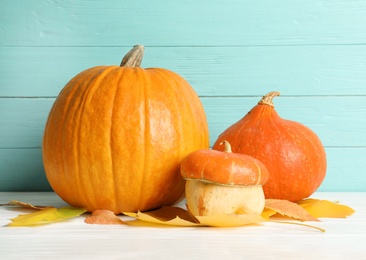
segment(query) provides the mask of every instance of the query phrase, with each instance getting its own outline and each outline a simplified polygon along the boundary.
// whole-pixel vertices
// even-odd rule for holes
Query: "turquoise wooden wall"
[[[328,158],[327,176],[319,190],[326,191],[366,191],[366,0],[309,0],[259,0],[255,1],[235,0],[217,1],[207,0],[165,1],[39,0],[0,0],[0,191],[50,190],[43,170],[41,154],[41,140],[48,111],[62,87],[77,73],[92,66],[119,64],[123,55],[135,44],[145,44],[144,67],[163,67],[174,71],[186,78],[200,96],[206,110],[210,128],[211,144],[222,131],[242,117],[265,93],[277,89],[282,95],[275,100],[276,109],[282,117],[301,122],[314,130],[325,144]]]

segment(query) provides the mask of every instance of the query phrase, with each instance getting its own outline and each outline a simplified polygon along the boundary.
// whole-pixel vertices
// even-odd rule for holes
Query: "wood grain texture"
[[[353,208],[357,211],[350,217],[346,219],[321,219],[321,222],[304,222],[325,229],[325,234],[305,226],[271,223],[266,223],[233,228],[199,228],[169,227],[147,224],[138,226],[128,225],[88,225],[84,223],[86,214],[70,220],[33,228],[27,227],[10,228],[5,226],[10,220],[25,211],[4,207],[0,207],[0,246],[2,259],[42,259],[50,255],[57,259],[65,259],[69,260],[88,259],[92,260],[103,259],[231,259],[322,259],[326,260],[335,259],[363,259],[365,254],[366,232],[366,209],[365,205],[366,193],[326,193],[320,192],[315,194],[313,198],[337,201]],[[66,206],[56,194],[46,192],[28,193],[12,193],[1,192],[0,197],[0,203],[6,203],[11,200],[15,199],[39,205],[51,205],[57,207]],[[125,221],[132,221],[127,216],[119,216]]]
[[[312,97],[310,98],[301,96],[295,97],[280,97],[274,99],[276,109],[280,116],[286,119],[297,121],[311,128],[320,138],[326,147],[366,147],[366,102],[366,97]],[[51,98],[0,98],[0,122],[7,122],[0,125],[0,136],[5,137],[0,139],[0,148],[40,148],[42,139],[43,132],[49,111],[55,99]],[[214,143],[220,133],[228,127],[243,117],[251,108],[257,104],[261,97],[206,97],[200,98],[205,109],[210,129],[210,145]]]
[[[3,122],[0,126],[0,148],[16,148],[20,149],[25,148],[41,148],[42,137],[48,114],[55,99],[42,99],[38,98],[28,99],[16,99],[12,98],[2,99],[0,97],[0,121]]]
[[[41,148],[29,149],[0,149],[0,191],[50,191],[51,189],[46,179],[42,162]],[[318,191],[343,191],[347,192],[356,191],[362,192],[365,191],[364,170],[366,167],[366,161],[364,156],[366,153],[366,148],[326,148],[328,163],[327,174],[325,179]],[[349,165],[352,165],[351,171]]]
[[[363,97],[311,97],[280,97],[274,100],[277,112],[284,118],[301,122],[309,127],[318,134],[326,148],[328,164],[327,177],[320,189],[324,191],[364,191],[364,177],[362,173],[366,167],[366,163],[364,159],[366,152],[366,116],[366,103]],[[48,190],[49,186],[45,180],[42,163],[41,148],[43,131],[49,110],[54,102],[54,98],[12,99],[1,99],[0,121],[8,123],[0,125],[0,136],[5,137],[0,139],[0,190],[6,191],[27,190]],[[210,128],[210,144],[214,142],[220,133],[243,116],[259,101],[260,97],[211,97],[201,98],[206,111]],[[360,118],[354,121],[355,116]],[[34,180],[28,182],[28,178]]]
[[[267,92],[276,90],[281,92],[281,96],[274,101],[278,112],[284,118],[298,121],[308,126],[318,134],[326,147],[328,158],[328,175],[320,189],[328,191],[366,191],[365,157],[366,158],[366,0],[307,1],[295,0],[285,0],[274,3],[266,0],[252,1],[242,0],[214,1],[174,1],[64,0],[1,0],[0,8],[0,190],[50,190],[49,186],[44,176],[41,155],[41,144],[44,126],[50,108],[58,93],[71,78],[84,69],[98,65],[118,65],[123,55],[135,44],[145,44],[145,55],[142,66],[167,68],[180,74],[189,82],[199,95],[207,113],[212,144],[223,130],[241,118]]]
[[[49,185],[45,175],[42,160],[42,152],[40,148],[32,149],[4,149],[0,148],[0,191],[20,191],[18,190],[26,191],[50,191],[51,189],[50,185]]]
[[[160,67],[169,69],[183,76],[194,88],[200,96],[264,95],[268,90],[279,89],[283,95],[348,95],[366,95],[366,45],[354,46],[270,46],[240,47],[146,47],[142,67]],[[41,47],[37,48],[25,47],[0,47],[0,96],[56,96],[64,85],[74,76],[81,71],[97,65],[119,65],[123,55],[132,47]]]
[[[89,0],[77,1],[68,0],[64,1],[48,0],[2,0],[0,12],[1,19],[8,22],[0,24],[0,44],[7,46],[129,46],[139,43],[148,46],[196,46],[275,45],[339,44],[364,44],[366,40],[365,28],[366,20],[366,2],[362,0],[347,1],[343,0],[328,1],[316,0],[311,1],[291,0],[285,0],[274,3],[267,0],[251,1],[234,0],[213,2],[208,0],[198,1],[193,0],[183,1],[120,1],[116,0],[104,1],[93,1]]]

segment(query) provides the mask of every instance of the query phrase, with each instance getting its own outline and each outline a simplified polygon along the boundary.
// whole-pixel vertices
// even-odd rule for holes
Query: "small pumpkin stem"
[[[141,65],[144,52],[144,46],[142,45],[135,45],[124,57],[121,62],[120,67],[140,67],[140,65]]]
[[[224,152],[231,153],[232,153],[232,151],[230,143],[227,141],[225,140],[221,142],[220,145],[224,145],[223,144],[225,145],[224,150]]]
[[[264,96],[262,98],[258,103],[259,104],[263,104],[268,105],[272,107],[274,107],[273,100],[273,98],[280,95],[280,92],[276,91],[271,91],[273,92],[270,92]]]

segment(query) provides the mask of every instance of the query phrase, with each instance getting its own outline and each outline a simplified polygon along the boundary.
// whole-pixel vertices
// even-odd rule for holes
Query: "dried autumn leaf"
[[[232,213],[234,214],[227,214],[208,216],[194,216],[195,219],[201,224],[205,226],[218,227],[231,227],[249,225],[265,221],[267,220],[260,215],[255,213],[249,214],[238,214]],[[190,214],[192,217],[192,214],[189,208],[186,204],[187,210]]]
[[[297,203],[301,206],[301,207],[305,209],[308,213],[314,217],[319,218],[345,218],[348,216],[352,215],[355,211],[351,208],[348,206],[337,203],[331,202],[327,200],[309,199],[305,199]]]
[[[88,224],[124,224],[124,222],[111,211],[109,210],[94,210],[91,215],[87,217],[84,221]]]
[[[140,212],[135,213],[127,212],[123,212],[125,215],[144,221],[152,223],[168,225],[179,226],[199,226],[200,224],[196,222],[196,221],[189,213],[189,212],[181,208],[177,207],[164,206],[164,207],[152,211],[146,212]]]
[[[177,207],[172,207],[166,206],[159,209],[153,211],[147,212],[142,212],[134,213],[124,212],[125,215],[136,218],[143,221],[160,224],[178,226],[202,226],[223,227],[227,227],[242,226],[256,223],[265,221],[266,220],[257,214],[234,214],[211,216],[198,216],[192,217],[188,211],[184,209]]]
[[[57,211],[57,208],[46,208],[36,212],[28,214],[22,214],[17,217],[11,219],[12,222],[7,225],[10,226],[29,226],[38,224],[38,223],[43,221],[43,219],[47,217],[49,215]]]
[[[264,208],[263,213],[262,211],[261,215],[264,219],[269,220],[271,216],[275,215],[277,212],[274,210],[268,208]]]
[[[264,218],[257,214],[253,213],[251,214],[225,214],[221,215],[205,216],[195,216],[200,223],[201,224],[205,226],[218,227],[230,227],[243,226],[257,223],[266,221]]]
[[[12,206],[26,208],[39,210],[44,208],[48,208],[49,206],[34,205],[29,203],[22,202],[17,200],[12,200],[5,204],[1,204],[1,206]]]
[[[53,207],[49,207],[40,210],[36,212],[28,214],[23,214],[11,219],[12,222],[7,225],[12,227],[17,226],[33,226],[38,225],[47,224],[72,218],[79,216],[85,212],[85,210],[76,208],[68,207],[60,208],[58,209]]]
[[[325,232],[326,230],[322,228],[316,226],[305,224],[302,222],[298,223],[300,222],[288,221],[274,221],[270,220],[270,222],[272,222],[282,224],[290,224],[295,225],[302,226],[315,229],[322,232]]]
[[[265,209],[269,209],[274,211],[283,216],[285,216],[302,221],[319,221],[318,219],[311,215],[305,210],[302,207],[295,203],[286,200],[272,199],[266,199],[265,205]]]

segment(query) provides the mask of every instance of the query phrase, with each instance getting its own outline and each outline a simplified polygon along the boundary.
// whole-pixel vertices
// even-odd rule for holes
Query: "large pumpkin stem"
[[[124,57],[120,65],[122,67],[140,67],[140,66],[142,62],[142,58],[144,53],[144,46],[142,45],[135,45]]]
[[[224,144],[225,145],[224,150],[224,152],[231,153],[232,151],[230,143],[227,141],[225,140],[221,142],[220,145]]]
[[[277,91],[273,91],[271,92],[270,92],[264,96],[262,98],[258,103],[259,104],[263,104],[268,105],[272,107],[274,107],[273,101],[272,101],[274,97],[281,95],[279,94],[281,93]]]

